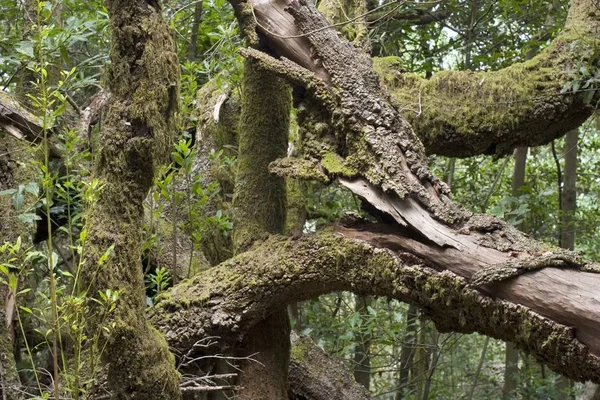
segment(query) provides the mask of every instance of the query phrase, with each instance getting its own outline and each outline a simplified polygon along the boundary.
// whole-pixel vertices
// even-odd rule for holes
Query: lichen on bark
[[[103,359],[108,365],[108,381],[114,399],[176,399],[181,397],[179,389],[179,375],[175,369],[174,360],[163,337],[145,319],[144,287],[139,246],[143,216],[143,202],[151,185],[157,167],[167,159],[176,128],[175,120],[178,97],[179,66],[167,25],[162,19],[158,5],[151,5],[144,1],[107,0],[112,36],[110,55],[111,63],[108,68],[108,84],[113,95],[101,131],[101,144],[95,174],[102,186],[96,203],[89,208],[86,215],[86,228],[88,232],[86,260],[81,288],[88,288],[88,295],[97,297],[99,291],[111,290],[120,292],[117,307],[107,320],[94,304],[88,328],[91,332],[104,331],[101,343],[105,343]],[[100,258],[112,246],[113,250],[107,263],[99,263]]]

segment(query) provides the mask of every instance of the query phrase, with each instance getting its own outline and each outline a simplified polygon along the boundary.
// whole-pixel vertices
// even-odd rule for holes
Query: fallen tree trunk
[[[506,292],[513,296],[516,292],[537,310],[564,313],[570,308],[569,314],[600,321],[597,288],[600,283],[600,275],[575,271],[550,269],[534,274],[523,275],[513,280],[495,284],[493,298],[469,286],[468,280],[448,270],[438,272],[432,264],[411,253],[397,249],[401,246],[423,246],[394,232],[379,232],[378,228],[390,227],[362,225],[358,229],[339,227],[340,233],[321,233],[296,239],[272,237],[255,248],[234,258],[175,287],[163,297],[152,311],[151,320],[166,337],[171,348],[177,353],[184,354],[204,337],[219,337],[220,348],[211,349],[218,353],[234,346],[249,329],[282,304],[309,299],[333,291],[346,290],[365,295],[383,296],[418,305],[425,315],[432,319],[440,331],[478,332],[503,340],[510,340],[557,372],[579,381],[600,381],[600,341],[596,334],[597,326],[578,326],[574,330],[566,317],[554,321],[523,305],[502,300]],[[345,238],[354,236],[378,243],[376,248],[362,240]]]

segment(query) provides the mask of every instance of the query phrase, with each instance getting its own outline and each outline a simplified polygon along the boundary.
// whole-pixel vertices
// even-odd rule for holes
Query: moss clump
[[[505,155],[518,145],[532,146],[546,143],[581,123],[593,110],[583,104],[582,95],[572,96],[561,94],[561,90],[573,78],[568,72],[574,62],[587,54],[592,54],[599,41],[590,37],[584,40],[581,36],[576,37],[567,31],[554,40],[552,44],[533,59],[493,72],[447,71],[437,73],[429,80],[414,74],[402,72],[400,62],[397,58],[388,57],[374,60],[374,67],[383,85],[390,92],[392,102],[413,127],[429,153],[460,157],[481,154]]]
[[[325,168],[328,173],[334,175],[339,175],[347,177],[351,177],[355,176],[359,173],[350,166],[349,166],[347,162],[338,155],[332,152],[327,152],[323,157],[321,161],[321,165]]]

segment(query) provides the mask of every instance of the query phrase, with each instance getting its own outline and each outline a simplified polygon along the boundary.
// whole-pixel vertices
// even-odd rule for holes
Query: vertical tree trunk
[[[429,399],[433,379],[433,375],[436,369],[440,355],[441,350],[439,346],[440,333],[437,330],[433,324],[431,326],[432,331],[431,334],[431,339],[429,343],[430,352],[431,360],[429,364],[429,369],[428,369],[424,387],[423,396],[423,400]]]
[[[370,366],[371,359],[370,350],[371,338],[363,334],[357,339],[357,343],[355,344],[354,357],[354,376],[356,381],[362,385],[368,390],[370,389],[370,377],[371,379]],[[368,308],[371,302],[371,298],[368,296],[363,296],[355,295],[355,311],[361,314],[363,322],[368,318]]]
[[[108,289],[120,292],[116,309],[104,320],[105,314],[95,305],[88,321],[88,332],[97,332],[109,327],[103,338],[107,343],[102,358],[108,365],[108,381],[114,399],[180,399],[179,376],[175,368],[173,355],[169,352],[166,341],[145,319],[146,308],[140,251],[141,229],[143,218],[143,202],[152,183],[156,169],[167,159],[176,130],[175,115],[178,100],[179,66],[167,25],[162,19],[159,4],[142,0],[107,0],[112,37],[107,80],[112,96],[100,135],[101,141],[95,175],[103,186],[98,195],[98,201],[87,210],[86,227],[88,231],[86,264],[82,272],[83,288],[89,288],[88,294],[95,297]],[[99,262],[100,258],[112,246],[113,250],[106,264]]]
[[[502,392],[504,400],[515,396],[515,392],[517,388],[517,383],[518,365],[519,357],[518,350],[514,344],[510,342],[506,342],[505,355],[505,361],[504,382]],[[527,147],[523,147],[515,149],[515,163],[512,186],[512,197],[518,197],[523,194],[522,189],[525,183],[526,161],[527,161],[528,149]]]
[[[564,173],[561,204],[561,214],[560,247],[570,250],[574,250],[575,244],[575,219],[576,205],[577,157],[578,129],[567,132],[565,143],[565,158]],[[562,376],[557,379],[556,388],[558,392],[559,399],[568,399],[573,397],[570,393],[573,386],[573,381]]]
[[[266,233],[282,233],[284,229],[286,200],[284,179],[268,173],[268,164],[277,158],[285,157],[287,151],[291,104],[291,92],[288,85],[282,80],[258,68],[251,61],[247,61],[244,72],[242,109],[239,148],[238,171],[233,203],[234,209],[234,231],[233,235],[234,249],[236,253],[244,251],[256,240]],[[250,330],[237,350],[238,356],[253,356],[257,361],[242,361],[239,383],[244,388],[239,394],[239,399],[287,399],[287,378],[290,344],[289,339],[290,329],[286,306],[282,307]]]
[[[565,144],[565,155],[564,182],[562,194],[562,200],[560,242],[560,247],[570,250],[574,250],[575,246],[575,222],[576,202],[577,162],[578,152],[577,148],[578,142],[578,129],[567,132]]]
[[[194,12],[194,17],[191,29],[190,41],[190,45],[188,49],[188,59],[193,62],[196,58],[199,27],[202,18],[203,10],[203,5],[202,1],[198,1],[195,5]]]
[[[398,379],[398,387],[395,398],[397,400],[401,400],[406,397],[409,381],[409,377],[413,362],[415,351],[418,322],[418,308],[411,304],[408,309],[406,315],[406,328],[403,345],[401,350],[400,361],[400,367]]]

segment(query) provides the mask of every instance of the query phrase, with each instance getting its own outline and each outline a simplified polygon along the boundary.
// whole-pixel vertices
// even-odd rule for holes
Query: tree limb
[[[488,261],[483,254],[465,253],[462,259],[456,256],[456,251],[436,249],[434,245],[426,246],[382,225],[366,226],[356,229],[339,227],[340,233],[321,233],[296,239],[272,237],[250,251],[239,255],[215,268],[175,287],[161,298],[152,312],[151,320],[166,336],[170,346],[180,353],[186,353],[198,340],[208,336],[220,336],[220,346],[234,346],[252,326],[282,304],[304,300],[333,291],[347,290],[366,295],[384,296],[415,304],[434,321],[440,331],[479,332],[499,339],[512,341],[557,372],[579,381],[600,381],[600,340],[596,333],[599,319],[597,287],[600,283],[600,274],[550,268],[535,274],[525,274],[513,280],[497,283],[478,292],[467,284],[470,274]],[[211,351],[227,350],[223,347]]]

